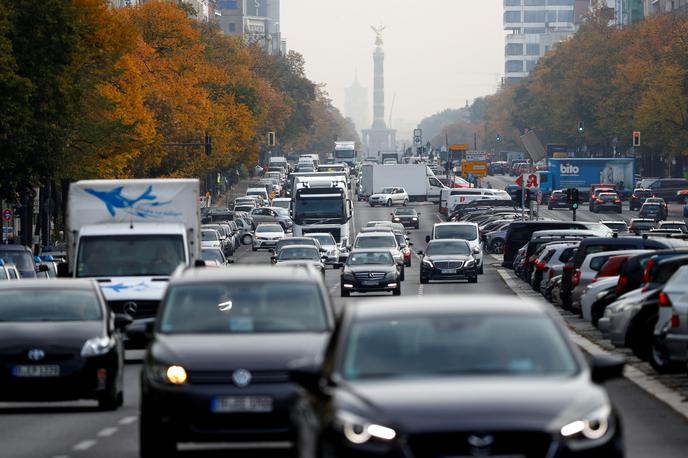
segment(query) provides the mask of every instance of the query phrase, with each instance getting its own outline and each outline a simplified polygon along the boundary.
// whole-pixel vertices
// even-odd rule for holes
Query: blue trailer
[[[603,184],[614,185],[622,197],[627,197],[631,195],[635,185],[635,159],[631,158],[548,158],[548,179],[541,178],[541,191],[548,196],[552,190],[572,188],[578,188],[581,199],[588,199],[593,184]]]

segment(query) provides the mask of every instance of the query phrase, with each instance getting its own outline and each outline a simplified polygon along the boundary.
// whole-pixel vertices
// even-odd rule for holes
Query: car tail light
[[[616,203],[621,203],[621,200],[617,199],[613,202]]]
[[[619,278],[616,289],[616,295],[619,296],[621,295],[628,283],[628,277],[624,275],[623,275],[619,277]]]
[[[597,203],[604,203],[604,200],[598,198],[597,201]]]
[[[631,197],[633,198],[637,198],[638,197],[634,194],[633,193]]]
[[[651,276],[651,271],[655,263],[654,259],[650,259],[647,263],[645,267],[642,279],[642,283],[646,284],[650,282]]]
[[[678,314],[677,313],[673,313],[672,315],[671,322],[672,328],[676,328],[680,327],[680,319]]]
[[[591,283],[594,283],[598,281],[598,277],[597,275],[592,279]]]
[[[672,307],[672,304],[667,294],[663,292],[660,292],[659,295],[658,300],[660,308],[661,307]]]
[[[574,287],[578,286],[579,282],[580,282],[581,272],[580,270],[576,270],[573,275],[572,284],[573,288]]]

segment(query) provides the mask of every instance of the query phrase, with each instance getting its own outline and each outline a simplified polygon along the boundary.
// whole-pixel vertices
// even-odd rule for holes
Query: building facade
[[[345,89],[345,105],[344,109],[346,117],[350,118],[354,123],[358,131],[359,131],[370,124],[368,112],[368,89],[360,85],[360,84],[356,76],[353,85]]]
[[[243,37],[247,42],[256,44],[262,47],[270,54],[286,54],[286,44],[282,37],[280,29],[280,0],[215,0],[216,18],[224,34]]]

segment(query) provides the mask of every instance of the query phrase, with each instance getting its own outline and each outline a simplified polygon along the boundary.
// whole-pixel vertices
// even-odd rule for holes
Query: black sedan
[[[590,211],[594,213],[598,213],[604,211],[612,211],[618,213],[622,213],[622,201],[616,193],[610,193],[602,192],[596,197],[591,198],[592,200],[590,203]]]
[[[549,210],[557,208],[564,208],[569,209],[570,205],[567,199],[567,194],[563,191],[559,190],[555,190],[551,194],[547,205]]]
[[[657,222],[667,219],[667,211],[661,203],[647,202],[641,206],[639,213],[639,218],[651,219]]]
[[[474,253],[466,241],[453,239],[436,239],[430,241],[427,246],[425,253],[421,251],[417,252],[421,258],[420,283],[425,284],[432,280],[455,280],[464,279],[471,283],[477,283],[478,274],[477,263],[473,255]]]
[[[320,275],[311,269],[259,266],[232,270],[210,269],[190,269],[172,279],[162,302],[142,369],[140,419],[140,457],[167,457],[175,453],[177,442],[236,442],[291,441],[293,437],[288,407],[297,387],[288,378],[289,363],[300,358],[318,360],[333,326],[334,315],[328,293]]]
[[[411,227],[419,230],[419,218],[421,214],[412,208],[405,207],[403,208],[398,208],[395,212],[390,214],[392,217],[392,222],[399,223],[403,224],[404,227]]]
[[[18,282],[3,282],[0,286],[0,392],[0,401],[41,402],[86,399],[97,400],[102,410],[114,410],[123,403],[124,348],[120,330],[131,322],[131,317],[124,315],[113,315],[107,306],[96,282],[85,280],[57,280],[51,281],[27,280]]]
[[[621,375],[624,361],[608,356],[592,356],[590,364],[567,336],[567,331],[555,314],[539,304],[497,296],[470,298],[433,296],[406,300],[367,302],[346,309],[333,334],[322,366],[303,365],[290,371],[291,377],[305,389],[294,402],[293,415],[297,430],[299,457],[350,457],[423,458],[489,456],[570,458],[575,457],[619,458],[624,456],[620,421],[601,382]]]
[[[349,254],[346,263],[342,266],[341,283],[341,297],[349,297],[351,292],[381,292],[390,291],[396,296],[401,295],[401,274],[394,258],[389,250],[381,249],[356,249]]]

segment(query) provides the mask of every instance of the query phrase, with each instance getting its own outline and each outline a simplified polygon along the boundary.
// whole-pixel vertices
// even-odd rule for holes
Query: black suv
[[[639,210],[647,198],[654,197],[652,190],[645,188],[636,188],[633,192],[630,199],[630,210],[632,211]]]
[[[663,198],[667,202],[671,201],[682,202],[684,198],[676,196],[678,191],[688,188],[688,179],[682,178],[668,178],[664,179],[660,179],[652,183],[649,188],[653,193],[655,197]]]

